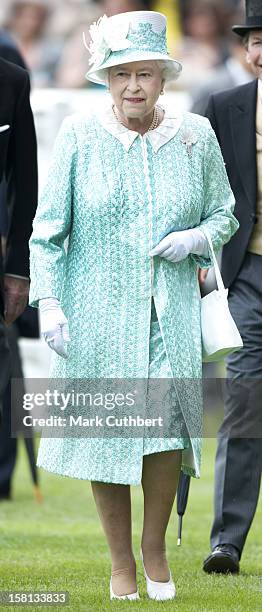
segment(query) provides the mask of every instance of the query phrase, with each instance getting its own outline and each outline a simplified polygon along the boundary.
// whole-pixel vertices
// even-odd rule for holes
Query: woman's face
[[[114,103],[117,108],[126,118],[143,120],[153,109],[163,87],[164,81],[161,70],[156,61],[152,61],[146,60],[119,65],[109,69],[109,87]]]

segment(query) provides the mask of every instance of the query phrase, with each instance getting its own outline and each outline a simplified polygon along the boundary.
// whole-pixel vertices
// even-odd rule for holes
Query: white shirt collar
[[[262,80],[260,79],[258,79],[258,92],[261,100],[262,102]]]
[[[155,153],[172,138],[174,137],[180,128],[183,121],[183,113],[170,113],[170,111],[165,111],[164,119],[158,127],[153,130],[147,132],[143,137],[146,138],[150,141]],[[112,109],[112,103],[102,112],[100,111],[96,116],[101,125],[110,133],[121,142],[127,152],[128,152],[134,141],[140,135],[136,131],[130,130],[121,124],[116,118]]]

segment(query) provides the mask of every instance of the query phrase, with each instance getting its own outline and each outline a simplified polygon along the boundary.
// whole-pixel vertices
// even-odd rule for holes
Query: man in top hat
[[[229,305],[245,345],[240,351],[232,354],[228,360],[226,389],[225,416],[219,432],[215,469],[215,515],[211,533],[211,554],[205,559],[203,569],[207,572],[238,572],[241,555],[257,506],[261,479],[262,453],[261,396],[262,364],[262,4],[261,0],[246,0],[246,23],[241,26],[233,26],[233,32],[242,37],[246,50],[246,58],[256,79],[245,85],[211,96],[206,113],[215,131],[221,147],[229,178],[236,199],[235,214],[240,223],[240,228],[229,243],[224,246],[222,256],[222,273],[225,285],[229,287]]]
[[[11,436],[11,388],[10,379],[3,396],[2,407],[2,420],[0,428],[0,500],[11,499],[11,485],[17,457],[17,438]],[[6,332],[11,355],[11,377],[20,378],[22,384],[23,375],[18,343],[18,336],[38,337],[38,329],[37,312],[28,306],[24,312],[22,317],[18,317],[13,325],[6,327],[2,319],[0,323],[0,329]],[[32,196],[26,202],[16,196],[14,203],[16,209],[18,206],[25,215],[33,216],[35,209],[37,184],[35,139],[33,125],[33,119],[31,119],[28,127],[28,123],[24,128],[29,134],[28,146],[31,150],[32,159],[29,152],[29,161],[24,163],[31,163],[32,174],[30,178],[32,189]],[[5,242],[5,237],[8,232],[9,217],[8,202],[10,203],[10,189],[16,190],[16,181],[13,174],[13,180],[7,165],[4,172],[9,180],[9,198],[8,194],[8,184],[4,178],[0,185],[0,235],[2,235],[2,254],[4,260]],[[19,50],[7,31],[0,29],[0,58],[26,69],[25,63]],[[0,341],[0,387],[5,385],[8,362],[6,341],[4,340],[5,349],[3,354]],[[19,163],[23,169],[23,154],[17,157],[11,153],[13,149],[10,144],[10,152],[11,162],[13,169]],[[28,286],[27,278],[15,280],[15,276],[6,277],[6,281],[13,282],[13,290],[16,284],[20,286]],[[12,248],[17,251],[18,262],[21,257],[21,252],[15,240]],[[24,96],[23,112],[28,111],[29,98]],[[29,440],[30,444],[26,443],[26,447],[31,459],[33,441]],[[1,131],[0,134],[0,157],[4,150],[5,139],[1,140]],[[5,63],[5,67],[9,68],[9,79],[13,71],[12,64]],[[22,71],[24,82],[28,83],[28,74]],[[4,88],[5,82],[4,76],[2,74],[2,88]],[[21,226],[21,237],[23,241],[23,230]]]
[[[37,162],[35,129],[29,96],[30,90],[29,76],[26,70],[0,58],[0,184],[5,178],[7,182],[7,201],[9,208],[10,227],[9,228],[5,261],[3,261],[0,235],[0,412],[1,410],[1,397],[7,383],[9,374],[8,351],[5,329],[5,325],[14,322],[24,310],[28,300],[29,284],[29,252],[28,243],[32,229],[32,221],[34,217],[37,203]]]

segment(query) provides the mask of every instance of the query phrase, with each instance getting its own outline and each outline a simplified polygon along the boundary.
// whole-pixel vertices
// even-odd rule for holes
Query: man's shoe
[[[211,554],[205,559],[203,566],[203,570],[208,573],[214,572],[219,573],[239,573],[239,553],[238,549],[234,546],[230,544],[222,544],[215,547]]]

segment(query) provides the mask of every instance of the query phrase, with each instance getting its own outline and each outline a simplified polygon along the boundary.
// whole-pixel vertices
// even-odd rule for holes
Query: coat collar
[[[174,137],[180,128],[183,121],[183,117],[182,113],[177,113],[165,111],[165,115],[163,120],[159,126],[153,130],[148,132],[143,136],[150,141],[155,153],[165,144]],[[139,135],[137,132],[130,130],[121,124],[116,118],[112,110],[112,106],[110,103],[103,112],[100,112],[96,115],[99,122],[107,131],[120,141],[127,153]]]
[[[237,97],[230,106],[230,112],[233,146],[240,173],[241,178],[245,192],[252,208],[255,209],[257,197],[257,174],[256,151],[256,112],[258,85],[258,81],[255,80],[250,83],[239,90]]]

